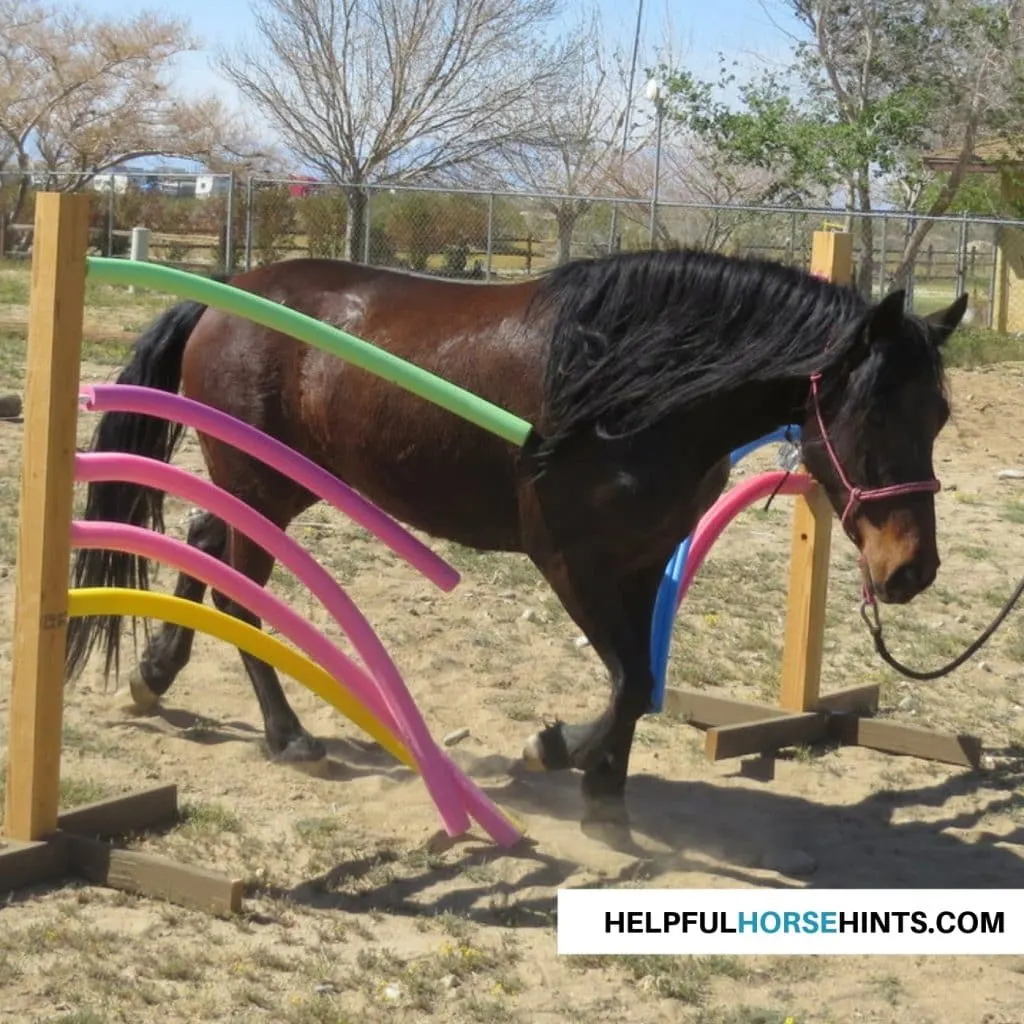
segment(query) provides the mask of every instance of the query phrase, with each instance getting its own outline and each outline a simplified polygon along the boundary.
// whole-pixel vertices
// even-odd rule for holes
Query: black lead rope
[[[995,618],[979,637],[958,657],[940,669],[925,671],[911,669],[901,664],[888,650],[882,634],[882,625],[877,604],[873,601],[863,601],[861,608],[861,615],[873,638],[876,651],[883,661],[898,672],[909,678],[922,681],[930,681],[948,675],[967,661],[983,647],[999,627],[1024,593],[1024,580],[1023,578]]]

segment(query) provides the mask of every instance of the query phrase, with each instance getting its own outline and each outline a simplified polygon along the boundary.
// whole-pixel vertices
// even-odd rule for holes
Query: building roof
[[[1007,167],[1024,167],[1024,138],[1015,143],[1001,139],[982,140],[975,146],[968,168],[968,174],[994,174]],[[960,151],[957,147],[943,150],[936,150],[923,155],[923,163],[931,170],[941,172],[953,170],[960,156]]]

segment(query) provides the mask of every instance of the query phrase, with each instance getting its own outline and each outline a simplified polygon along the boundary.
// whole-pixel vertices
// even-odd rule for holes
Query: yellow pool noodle
[[[69,589],[69,617],[121,615],[163,620],[216,637],[272,665],[306,687],[349,719],[405,765],[418,773],[418,768],[403,743],[369,711],[363,702],[343,688],[331,675],[304,655],[287,646],[279,639],[221,611],[175,596],[127,588],[101,588]]]

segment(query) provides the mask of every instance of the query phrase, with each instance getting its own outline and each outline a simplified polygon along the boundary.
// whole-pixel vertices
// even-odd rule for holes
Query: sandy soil
[[[301,686],[284,680],[303,722],[330,746],[331,771],[319,778],[268,764],[262,753],[259,711],[235,651],[203,637],[159,714],[139,717],[93,666],[67,697],[63,770],[66,805],[164,782],[176,782],[188,807],[180,826],[137,845],[236,873],[248,882],[245,914],[225,921],[82,884],[26,893],[0,910],[0,1021],[246,1021],[699,1022],[703,1024],[896,1024],[1020,1024],[1024,1019],[1024,958],[557,959],[552,918],[556,888],[600,883],[663,887],[806,885],[820,887],[1017,887],[1024,876],[1019,760],[1024,731],[1021,691],[1024,620],[1019,613],[973,663],[933,685],[902,682],[876,660],[857,614],[858,590],[852,549],[838,533],[833,546],[825,688],[880,681],[886,717],[980,734],[999,767],[978,773],[855,749],[799,751],[778,759],[770,783],[741,776],[738,762],[707,763],[701,733],[661,715],[641,722],[628,796],[636,847],[623,853],[580,831],[578,776],[524,776],[517,765],[522,742],[544,719],[587,717],[600,707],[607,691],[602,668],[528,562],[437,545],[465,574],[454,594],[442,595],[337,514],[313,508],[293,529],[351,593],[385,641],[437,735],[468,727],[455,756],[499,803],[527,819],[531,843],[505,856],[478,837],[438,854],[427,847],[440,825],[422,784]],[[955,416],[939,443],[942,574],[928,595],[887,617],[891,645],[904,660],[929,667],[958,652],[992,616],[1024,569],[1024,482],[997,478],[999,469],[1024,467],[1024,365],[953,374]],[[716,547],[679,617],[670,681],[763,700],[777,691],[791,507],[781,498],[772,511],[746,511]],[[5,756],[20,425],[0,424],[0,720],[0,756]],[[786,878],[761,866],[778,850],[808,854],[818,867],[810,876]],[[327,618],[284,572],[271,586],[322,627]],[[181,536],[187,508],[170,502],[169,528]],[[769,467],[767,452],[741,466],[737,477]],[[177,461],[198,468],[198,449],[191,438]],[[111,368],[87,364],[85,379],[107,379]],[[163,569],[156,585],[170,590],[174,576]]]

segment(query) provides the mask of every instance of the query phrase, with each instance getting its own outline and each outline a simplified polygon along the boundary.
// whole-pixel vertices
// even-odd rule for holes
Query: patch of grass
[[[992,550],[988,547],[980,544],[970,543],[958,543],[950,543],[951,551],[973,561],[986,561],[992,557]],[[931,589],[931,593],[938,594],[936,583]],[[953,599],[949,600],[942,598],[944,604],[954,603]],[[942,594],[950,593],[943,589]]]
[[[84,754],[95,754],[101,756],[116,756],[119,748],[114,744],[93,732],[82,729],[70,723],[64,723],[62,731],[63,746],[68,749],[72,749]]]
[[[304,841],[316,845],[321,845],[333,839],[340,832],[341,824],[338,819],[331,817],[314,817],[300,820],[294,823],[293,827],[298,836]]]
[[[347,978],[375,1000],[385,1004],[432,1013],[449,988],[467,986],[473,978],[477,981],[463,1005],[476,1004],[474,1009],[466,1009],[471,1019],[482,1021],[510,1020],[507,998],[520,992],[524,986],[513,970],[520,958],[514,945],[507,940],[498,948],[478,947],[464,940],[444,943],[436,954],[406,960],[385,947],[364,946],[357,954],[358,975],[349,974]]]
[[[91,803],[104,799],[111,795],[112,790],[107,784],[94,780],[70,778],[62,778],[60,782],[60,805],[63,809]]]
[[[1003,638],[1003,652],[1016,661],[1024,662],[1024,628],[1017,626],[1008,626]]]
[[[573,957],[573,966],[584,969],[605,969],[612,964],[625,971],[642,987],[664,998],[672,999],[684,1004],[699,1006],[706,1001],[711,981],[716,976],[740,979],[746,974],[738,959],[718,956],[706,957],[678,957],[658,955],[626,955],[611,957]]]
[[[896,1005],[904,992],[903,983],[899,977],[891,974],[871,978],[870,983],[890,1005]]]
[[[71,913],[66,913],[62,919],[53,919],[36,923],[21,930],[9,932],[4,938],[4,947],[11,952],[16,951],[29,956],[55,954],[65,957],[72,953],[79,954],[100,964],[109,958],[123,945],[123,938],[116,932],[80,923]]]
[[[482,998],[471,994],[464,1002],[463,1010],[468,1019],[477,1024],[511,1024],[520,1019],[518,1014],[514,1010],[503,998]]]
[[[754,1007],[735,1007],[725,1008],[718,1007],[701,1010],[693,1021],[693,1024],[802,1024],[801,1020],[792,1014],[779,1010]]]
[[[101,1015],[91,1010],[81,1010],[68,1014],[62,1014],[49,1018],[45,1018],[44,1024],[108,1024],[110,1018]]]
[[[545,582],[533,563],[524,555],[484,552],[449,542],[441,555],[462,574],[493,586],[510,589],[537,587]]]
[[[22,971],[8,954],[0,949],[0,989],[15,982],[21,977]]]
[[[946,366],[970,369],[1002,362],[1024,360],[1024,337],[1003,334],[983,328],[964,326],[957,330],[944,348]]]
[[[284,1010],[283,1014],[276,1014],[270,1019],[288,1024],[354,1024],[354,1019],[341,1012],[335,1000],[326,995],[317,995],[307,998],[296,998]]]
[[[171,953],[163,957],[157,957],[153,964],[156,975],[163,980],[182,982],[192,982],[201,980],[203,976],[201,964],[196,960],[194,953],[187,957],[176,953]]]
[[[1024,524],[1024,502],[1018,501],[1011,501],[1003,504],[999,513],[1001,518],[1009,522],[1016,524]]]
[[[230,810],[217,803],[187,803],[182,807],[178,827],[182,833],[191,836],[207,835],[226,832],[240,834],[244,828],[241,819]]]

